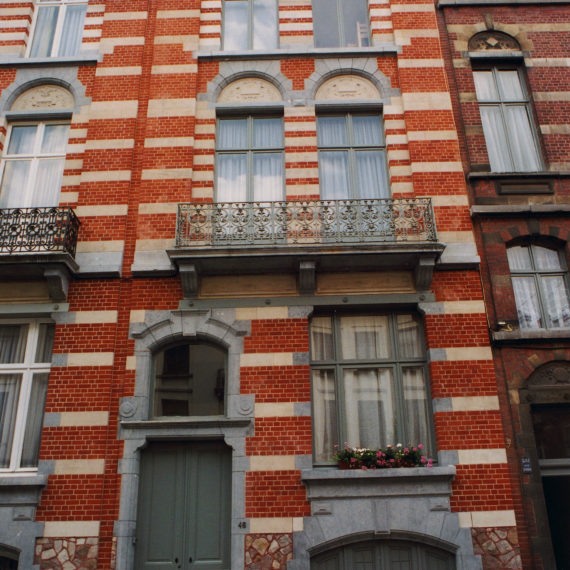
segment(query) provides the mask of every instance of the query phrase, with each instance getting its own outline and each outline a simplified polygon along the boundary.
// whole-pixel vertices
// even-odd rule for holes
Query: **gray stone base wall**
[[[245,537],[245,564],[244,568],[248,570],[286,570],[288,561],[292,559],[293,551],[293,539],[292,534],[288,533],[282,534],[250,534]]]
[[[34,563],[42,570],[93,570],[97,569],[98,547],[98,538],[38,538],[36,541]]]
[[[474,547],[474,552],[482,557],[483,566],[484,570],[497,569],[522,569],[522,563],[517,532],[513,526],[508,528],[472,528],[471,530]]]

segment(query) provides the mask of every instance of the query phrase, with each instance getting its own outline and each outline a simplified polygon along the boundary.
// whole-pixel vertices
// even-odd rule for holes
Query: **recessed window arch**
[[[520,327],[524,329],[549,329],[570,328],[570,299],[568,281],[568,271],[562,249],[549,245],[530,243],[532,244],[512,245],[507,250],[508,260]]]
[[[154,353],[154,385],[152,411],[153,417],[176,416],[218,416],[224,414],[225,406],[227,366],[227,350],[221,346],[204,339],[182,340],[166,345]]]

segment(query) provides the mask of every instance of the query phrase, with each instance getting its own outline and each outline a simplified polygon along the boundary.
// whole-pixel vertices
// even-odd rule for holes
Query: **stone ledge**
[[[570,212],[570,204],[526,204],[522,205],[477,205],[471,206],[470,211],[472,217],[484,215],[517,215],[534,213],[537,214],[557,214]]]
[[[570,338],[570,329],[559,329],[555,330],[539,329],[535,329],[531,330],[500,331],[491,333],[492,341],[496,343],[522,342],[527,341],[538,341],[567,340]]]

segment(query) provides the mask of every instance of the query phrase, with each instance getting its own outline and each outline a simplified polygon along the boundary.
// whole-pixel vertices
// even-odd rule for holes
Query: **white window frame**
[[[58,57],[67,9],[70,6],[85,5],[87,8],[88,0],[36,0],[33,21],[31,31],[29,36],[30,40],[26,52],[26,57],[30,58],[35,37],[37,25],[40,9],[44,7],[59,7],[57,21],[54,33],[53,43],[51,49],[51,53],[41,57]],[[81,33],[83,37],[84,25]]]
[[[274,45],[267,48],[258,48],[254,47],[254,31],[255,21],[254,14],[255,8],[253,0],[223,0],[222,27],[221,41],[223,50],[227,50],[225,38],[226,34],[226,6],[228,2],[247,2],[247,47],[241,49],[250,50],[257,50],[262,51],[268,49],[279,49],[279,0],[274,0],[276,13],[276,28],[274,31]]]
[[[38,467],[30,467],[24,468],[20,467],[27,419],[28,415],[34,374],[50,373],[51,363],[34,363],[38,344],[40,327],[41,324],[51,324],[51,320],[35,320],[28,319],[15,321],[0,321],[0,325],[28,325],[28,330],[25,353],[24,363],[0,364],[0,373],[22,374],[12,445],[10,456],[10,466],[6,468],[0,468],[0,475],[8,473],[18,472],[25,473],[37,471]],[[42,417],[45,410],[41,410]]]
[[[517,314],[520,328],[526,330],[566,330],[567,327],[553,327],[545,304],[542,280],[545,277],[561,277],[565,286],[567,300],[570,304],[570,290],[568,280],[568,274],[562,249],[534,243],[529,243],[518,246],[527,248],[529,252],[529,256],[531,263],[531,269],[523,269],[519,270],[509,267],[511,279],[522,278],[529,278],[533,279],[540,316],[543,326],[541,327],[528,327],[523,325],[520,316],[522,309],[516,301],[515,296],[515,304],[517,308]],[[551,270],[543,269],[539,269],[535,260],[534,248],[537,247],[548,249],[557,253],[560,264],[560,268]]]
[[[493,76],[493,82],[498,98],[496,99],[482,100],[477,98],[479,109],[486,107],[493,107],[499,109],[503,131],[505,136],[505,140],[501,141],[507,149],[511,168],[507,169],[497,170],[491,167],[491,171],[496,172],[529,172],[540,171],[544,169],[544,164],[540,146],[538,142],[538,136],[530,102],[530,100],[523,71],[519,65],[496,65],[489,67],[475,67],[472,73],[483,72],[491,72]],[[532,141],[532,150],[538,166],[538,170],[530,168],[515,169],[515,160],[512,150],[512,137],[509,133],[508,122],[506,118],[506,109],[509,107],[520,107],[524,108],[528,119],[530,134]],[[506,71],[516,72],[518,77],[520,87],[523,97],[522,99],[508,99],[503,97],[497,77],[497,72]],[[485,133],[485,129],[483,123],[483,118],[481,117],[484,135],[490,163],[491,164],[493,160],[493,153],[490,145],[488,139],[489,134]]]
[[[9,126],[1,162],[0,167],[0,201],[2,200],[4,172],[7,163],[14,161],[31,161],[26,187],[22,190],[20,207],[36,207],[38,204],[34,202],[39,164],[42,160],[65,159],[67,154],[66,150],[62,153],[41,153],[41,147],[46,126],[51,125],[64,125],[69,126],[69,121],[29,121],[11,123]],[[37,126],[34,144],[34,148],[32,154],[8,154],[9,147],[13,128],[20,126]],[[55,203],[50,206],[56,206],[59,204]],[[63,169],[61,175],[63,176]]]

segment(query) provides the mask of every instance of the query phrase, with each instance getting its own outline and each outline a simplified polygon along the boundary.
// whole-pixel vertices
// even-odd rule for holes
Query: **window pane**
[[[17,374],[5,374],[0,376],[0,468],[8,468],[10,465],[10,460],[19,395],[21,376]]]
[[[369,46],[368,7],[368,0],[341,0],[340,4],[342,11],[341,25],[343,30],[344,39],[343,46]]]
[[[348,144],[346,124],[346,116],[339,116],[335,117],[317,117],[318,143],[322,147],[337,146],[345,146]]]
[[[509,142],[512,156],[514,163],[513,167],[515,171],[539,171],[541,168],[539,159],[533,136],[526,106],[505,106],[505,120],[509,137]]]
[[[271,118],[267,119],[253,119],[253,142],[254,148],[274,148],[283,146],[283,126],[282,119],[278,118]]]
[[[0,325],[0,364],[24,363],[27,338],[28,334],[28,325]]]
[[[279,201],[283,199],[283,158],[281,153],[255,153],[253,158],[254,178],[254,190],[253,201]]]
[[[311,360],[316,361],[331,360],[334,356],[332,329],[332,322],[330,317],[316,317],[311,320],[310,330],[311,336]]]
[[[41,154],[65,154],[67,142],[68,139],[69,125],[55,125],[49,124],[45,126],[41,149]]]
[[[58,17],[59,7],[55,6],[47,7],[38,8],[38,13],[32,46],[30,54],[31,57],[49,57],[51,54]]]
[[[383,151],[357,151],[356,155],[357,183],[353,193],[353,197],[358,199],[371,198],[387,198],[389,195],[387,184],[386,165]]]
[[[225,370],[226,352],[220,347],[202,343],[190,344],[190,367],[189,372],[191,393],[189,399],[189,415],[220,415],[224,413],[225,390]]]
[[[277,9],[276,0],[253,0],[253,49],[271,49],[277,47]]]
[[[485,140],[491,168],[495,172],[505,172],[512,171],[512,163],[509,155],[507,138],[502,121],[501,111],[499,106],[481,106],[480,110]]]
[[[353,116],[352,120],[354,133],[354,144],[357,146],[377,146],[382,144],[382,131],[380,117],[378,116]]]
[[[519,271],[532,270],[532,265],[528,247],[526,246],[515,246],[507,249],[507,254],[509,266],[511,271]]]
[[[64,167],[65,158],[59,159],[44,159],[39,161],[35,187],[32,202],[34,207],[48,207],[57,206],[59,202],[59,197]]]
[[[537,270],[562,270],[562,268],[558,251],[534,245],[532,247],[533,256]]]
[[[247,200],[246,171],[246,154],[222,154],[218,156],[217,171],[217,202],[244,202]]]
[[[244,119],[224,119],[219,121],[217,134],[216,135],[218,149],[245,149],[247,146],[247,121]]]
[[[548,321],[548,326],[552,328],[570,328],[570,310],[569,295],[563,276],[542,276],[540,279],[542,291],[542,298]]]
[[[409,314],[405,315],[398,315],[397,318],[398,340],[398,347],[400,358],[417,358],[423,356],[422,345],[422,341],[420,327],[420,323],[412,315]]]
[[[543,327],[536,288],[534,278],[530,277],[512,277],[512,280],[519,322],[521,328],[539,328]]]
[[[228,0],[224,2],[223,27],[223,46],[225,50],[239,50],[248,48],[248,4],[247,0]]]
[[[49,324],[39,324],[39,331],[38,344],[34,362],[39,363],[50,363],[52,358],[52,352],[55,329],[53,325]]]
[[[313,370],[312,375],[313,397],[313,438],[314,442],[315,462],[323,462],[330,461],[335,452],[335,445],[339,445],[337,433],[337,419],[334,376],[333,370]]]
[[[388,358],[391,352],[390,347],[389,325],[387,316],[348,316],[340,318],[341,336],[341,347],[342,359],[347,360],[358,359],[362,360]]]
[[[7,152],[9,155],[24,154],[28,155],[33,153],[35,140],[37,129],[37,125],[28,125],[24,126],[13,126],[11,130],[10,139]]]
[[[492,71],[475,71],[473,75],[475,85],[477,100],[480,101],[498,101],[499,99]]]
[[[4,171],[2,182],[0,200],[0,207],[5,208],[9,208],[31,206],[26,198],[25,194],[31,163],[29,160],[19,160],[17,161],[6,161]]]
[[[22,451],[21,468],[37,467],[38,461],[41,435],[49,373],[34,374],[28,411]]]
[[[395,431],[394,400],[392,384],[392,369],[345,369],[344,374],[344,383],[346,427],[346,439],[350,446],[376,448],[394,443]]]
[[[339,30],[338,19],[337,4],[336,0],[312,0],[312,4],[314,35],[315,47],[336,47],[341,45]]]
[[[320,195],[323,200],[347,199],[349,195],[348,158],[348,152],[319,152]]]
[[[427,398],[424,375],[424,371],[422,367],[405,367],[402,371],[404,398],[404,405],[405,423],[403,427],[406,439],[405,443],[417,444],[421,443],[427,446],[429,440],[427,430],[428,423],[427,404]]]
[[[500,70],[496,73],[502,100],[525,100],[520,80],[519,73],[515,70],[506,71]]]
[[[67,6],[66,12],[59,50],[59,56],[73,56],[79,54],[83,34],[84,22],[87,6],[85,5]]]

